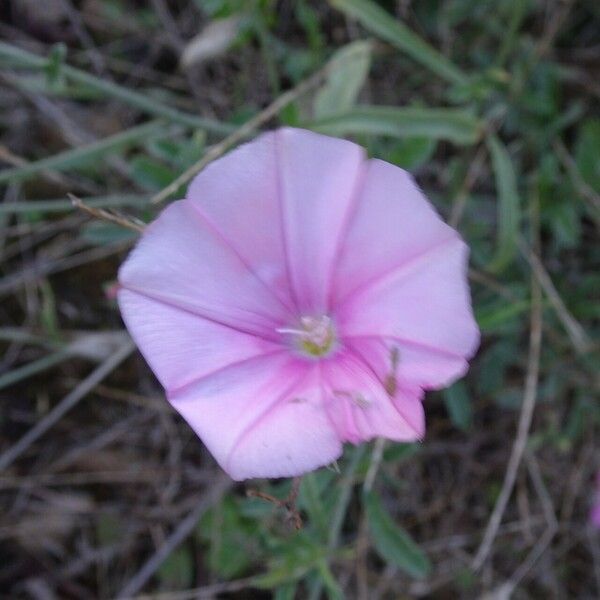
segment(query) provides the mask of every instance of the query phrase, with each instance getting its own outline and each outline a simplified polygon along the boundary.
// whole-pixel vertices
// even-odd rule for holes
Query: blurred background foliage
[[[595,470],[599,468],[598,339],[600,308],[600,4],[595,0],[280,0],[44,0],[5,0],[0,6],[0,332],[3,354],[0,364],[0,592],[4,597],[107,598],[149,593],[158,598],[341,598],[456,597],[593,598],[600,596],[600,537],[587,526]],[[244,493],[249,489],[284,500],[291,491],[291,481],[263,481],[235,486],[226,481],[188,427],[169,408],[156,381],[123,333],[112,291],[117,268],[137,234],[74,210],[67,194],[77,194],[90,206],[150,221],[159,209],[150,198],[288,90],[297,90],[268,123],[299,126],[356,140],[375,155],[411,171],[446,220],[458,228],[471,247],[471,284],[483,343],[467,377],[444,392],[427,394],[428,434],[422,444],[348,447],[342,462],[302,478],[296,507],[305,525],[295,532],[288,508]],[[325,67],[319,80],[304,94],[295,86]],[[485,533],[495,506],[501,518],[487,543]],[[512,487],[510,454],[519,458]],[[541,326],[542,348],[536,352],[536,323]]]

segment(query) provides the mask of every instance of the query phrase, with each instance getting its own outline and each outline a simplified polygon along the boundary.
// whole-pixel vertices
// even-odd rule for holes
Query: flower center
[[[326,315],[318,317],[306,316],[300,317],[300,323],[298,328],[280,328],[276,330],[280,333],[289,334],[296,336],[298,348],[305,354],[315,357],[320,357],[329,353],[333,346],[335,341],[334,327],[331,318]]]

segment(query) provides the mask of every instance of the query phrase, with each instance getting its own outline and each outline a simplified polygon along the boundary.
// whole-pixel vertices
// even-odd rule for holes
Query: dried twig
[[[79,198],[69,192],[68,196],[74,206],[94,217],[98,219],[113,223],[137,232],[139,233],[143,232],[145,225],[144,223],[132,217],[124,215],[116,211],[109,211],[104,209],[91,207],[87,205]]]
[[[448,222],[450,226],[456,228],[461,220],[465,210],[470,191],[473,187],[482,173],[484,163],[487,153],[486,145],[482,143],[471,162],[465,178],[461,187],[457,195],[454,200]]]
[[[553,146],[559,159],[572,179],[579,192],[588,203],[594,214],[596,219],[596,223],[600,225],[600,195],[596,193],[592,187],[588,185],[581,175],[576,163],[569,153],[562,141],[558,140],[553,143]]]
[[[472,561],[471,565],[474,570],[478,570],[482,567],[490,552],[507,505],[513,490],[518,470],[525,451],[536,401],[539,373],[542,332],[542,310],[541,289],[537,279],[534,275],[531,285],[531,316],[529,352],[523,400],[518,424],[517,435],[514,442],[506,471],[502,488],[486,528],[483,539]]]
[[[295,530],[300,530],[303,525],[301,516],[296,506],[296,502],[298,497],[302,477],[295,477],[292,481],[292,487],[287,497],[282,500],[271,495],[257,490],[249,489],[246,493],[248,497],[252,497],[259,498],[286,510],[289,521],[293,523]]]
[[[113,255],[125,249],[131,245],[131,240],[126,240],[113,243],[103,246],[94,247],[84,251],[64,257],[52,260],[47,260],[35,261],[16,272],[8,275],[0,280],[0,298],[12,292],[20,286],[39,280],[44,277],[50,275],[87,264],[93,261],[100,260]]]
[[[124,360],[130,355],[134,348],[132,340],[127,340],[115,353],[111,355],[101,364],[71,392],[64,397],[46,416],[31,429],[15,444],[0,456],[0,470],[5,469],[11,464],[39,438],[53,426],[100,382],[107,376]]]
[[[575,350],[580,354],[584,354],[590,349],[590,342],[587,337],[583,328],[571,314],[564,303],[539,257],[528,246],[522,238],[519,242],[519,249],[528,262],[537,281],[545,293],[548,299],[555,310],[567,333]]]
[[[558,523],[552,499],[544,482],[537,460],[533,454],[528,453],[526,457],[526,461],[530,477],[532,481],[537,494],[541,502],[545,518],[547,523],[547,527],[543,535],[522,564],[515,572],[509,582],[511,593],[530,570],[546,549],[554,537],[558,530]]]
[[[218,583],[192,589],[179,591],[175,591],[146,595],[135,596],[134,600],[185,600],[214,599],[217,594],[223,594],[241,591],[255,586],[256,577],[248,577],[246,578]]]
[[[138,593],[171,554],[193,531],[202,515],[214,505],[234,483],[224,475],[209,487],[209,492],[202,496],[195,508],[182,520],[165,541],[142,567],[121,590],[116,597],[121,600],[130,598]]]
[[[372,488],[376,476],[382,461],[385,444],[385,438],[378,438],[375,442],[373,449],[370,463],[363,485],[363,490],[368,493]]]

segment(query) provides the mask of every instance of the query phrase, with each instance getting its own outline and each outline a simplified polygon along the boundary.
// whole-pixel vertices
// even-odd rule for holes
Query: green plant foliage
[[[496,136],[492,135],[487,138],[488,145],[491,155],[498,197],[497,203],[498,207],[498,224],[497,243],[495,255],[488,268],[494,271],[500,271],[508,265],[516,254],[520,230],[521,204],[517,187],[517,178],[514,167],[508,152]]]
[[[357,106],[349,111],[318,120],[311,124],[311,128],[324,133],[341,136],[356,134],[378,135],[403,138],[423,137],[432,140],[447,140],[459,144],[472,144],[477,140],[480,134],[481,123],[468,112],[458,109],[440,109],[382,106]]]
[[[194,575],[194,565],[192,555],[188,547],[184,546],[174,551],[165,561],[158,570],[158,577],[162,585],[167,589],[184,589],[188,587],[192,584]]]
[[[369,70],[371,59],[371,43],[364,41],[357,41],[337,51],[332,59],[332,67],[328,75],[326,83],[316,95],[314,105],[314,115],[316,119],[323,118],[348,111],[353,107],[364,84]]]
[[[467,78],[457,67],[421,38],[413,32],[399,20],[395,19],[372,0],[330,0],[333,6],[359,21],[367,29],[393,45],[419,63],[428,68],[433,72],[455,84],[465,84]]]
[[[453,424],[458,428],[465,432],[471,428],[473,419],[473,403],[469,391],[464,382],[459,381],[444,391],[444,398],[447,410]]]
[[[600,119],[595,118],[584,121],[579,128],[575,149],[576,164],[583,179],[590,187],[600,194],[600,162],[598,158],[600,151]]]
[[[512,597],[597,597],[593,545],[588,534],[600,414],[597,393],[600,328],[600,133],[597,44],[600,3],[522,0],[277,0],[118,0],[38,3],[7,0],[0,44],[0,368],[2,456],[47,421],[56,407],[86,388],[79,405],[26,448],[3,478],[0,588],[4,596],[117,598],[138,596],[303,599],[422,596],[479,598],[500,593],[527,567]],[[203,514],[180,543],[168,545],[189,513],[210,494],[219,468],[164,399],[163,390],[137,355],[92,385],[106,341],[95,337],[123,333],[114,292],[117,269],[139,233],[73,210],[70,192],[92,209],[116,211],[149,224],[165,206],[150,199],[224,140],[328,63],[323,76],[235,143],[285,124],[355,140],[372,156],[408,169],[443,219],[455,227],[468,245],[470,288],[482,342],[464,378],[424,398],[428,432],[418,443],[347,444],[338,462],[303,476],[293,503],[284,503],[294,487],[290,479],[236,483]],[[531,366],[528,348],[537,281],[542,281],[542,343],[533,420],[521,466],[487,562],[480,571],[470,564],[503,485]],[[197,34],[224,18],[237,25],[224,51],[184,67],[181,56]],[[583,352],[573,340],[568,323],[580,327],[591,342]],[[552,531],[550,509],[561,523],[547,547],[536,545]],[[125,585],[152,571],[133,594],[119,594]],[[528,250],[536,252],[541,268],[531,271]],[[272,499],[245,496],[250,489]],[[184,197],[186,184],[169,197]]]
[[[407,532],[394,521],[386,510],[379,496],[373,491],[364,495],[364,505],[369,526],[369,530],[375,547],[380,555],[388,564],[396,566],[415,578],[424,578],[431,572],[431,565],[426,555],[412,539]]]

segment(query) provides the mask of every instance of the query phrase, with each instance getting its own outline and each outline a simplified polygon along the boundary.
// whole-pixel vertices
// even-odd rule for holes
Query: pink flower
[[[285,128],[265,134],[211,164],[191,183],[186,200],[171,203],[147,229],[120,271],[118,300],[126,325],[166,391],[169,400],[200,437],[222,467],[234,479],[294,476],[330,463],[341,455],[343,442],[359,443],[379,436],[403,442],[422,439],[425,429],[422,402],[424,390],[441,388],[465,374],[480,337],[471,310],[466,274],[468,249],[457,233],[442,221],[405,171],[380,160],[367,160],[363,149],[350,142],[296,129]]]

